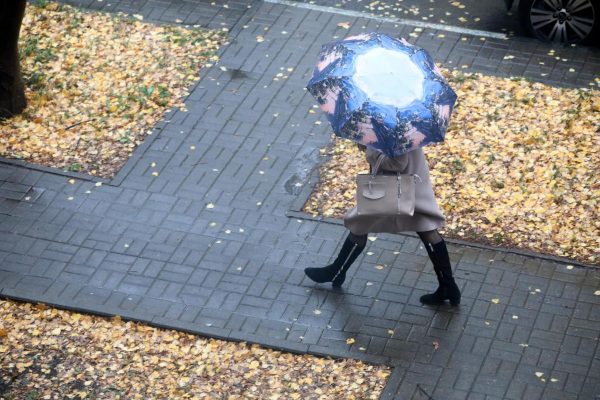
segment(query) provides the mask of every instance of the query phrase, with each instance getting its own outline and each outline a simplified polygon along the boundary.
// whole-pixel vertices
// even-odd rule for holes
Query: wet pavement
[[[600,271],[534,256],[451,243],[449,249],[463,297],[460,308],[422,306],[417,299],[436,286],[431,264],[418,238],[408,235],[382,235],[370,243],[351,271],[342,291],[311,283],[304,275],[303,267],[324,265],[336,255],[345,233],[341,226],[313,220],[291,211],[310,191],[321,148],[330,142],[324,116],[309,113],[314,101],[304,89],[321,42],[371,29],[407,37],[427,49],[442,65],[504,76],[524,76],[551,84],[588,87],[599,71],[599,52],[578,48],[557,49],[530,39],[486,39],[425,28],[414,38],[415,27],[265,2],[231,2],[215,4],[193,1],[98,2],[84,1],[81,6],[143,14],[146,20],[199,24],[229,31],[231,42],[222,49],[220,64],[206,70],[186,100],[187,112],[172,110],[169,120],[162,121],[114,179],[99,186],[81,176],[73,186],[60,171],[0,162],[0,294],[7,297],[51,304],[70,309],[121,317],[225,339],[247,341],[289,351],[337,357],[350,357],[395,367],[382,399],[426,399],[424,391],[436,399],[595,399],[600,393],[600,295]],[[340,22],[350,22],[349,31],[338,26]]]

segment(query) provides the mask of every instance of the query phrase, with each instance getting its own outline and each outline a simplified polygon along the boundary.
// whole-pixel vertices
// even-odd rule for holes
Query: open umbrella
[[[306,87],[317,100],[330,121],[335,134],[381,151],[392,158],[431,143],[443,141],[456,96],[427,52],[401,39],[396,39],[380,33],[368,33],[350,37],[323,45],[312,77]]]

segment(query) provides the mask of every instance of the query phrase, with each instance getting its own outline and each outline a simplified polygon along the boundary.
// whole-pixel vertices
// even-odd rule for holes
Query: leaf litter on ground
[[[157,328],[134,322],[125,322],[119,317],[105,318],[50,308],[41,304],[35,305],[0,299],[0,386],[4,399],[147,399],[151,398],[190,399],[378,399],[390,373],[389,367],[369,365],[356,360],[337,360],[270,350],[254,345],[199,337],[192,334]]]
[[[600,94],[598,90],[557,88],[516,78],[501,78],[468,73],[445,71],[451,84],[459,96],[445,142],[425,148],[430,167],[433,186],[440,205],[448,220],[443,232],[451,237],[495,245],[512,246],[600,265]],[[354,203],[355,175],[368,169],[364,156],[351,142],[335,138],[330,147],[321,151],[328,159],[320,168],[320,180],[303,210],[315,215],[340,218]]]
[[[218,61],[216,51],[226,39],[224,32],[177,26],[157,25],[141,22],[139,17],[131,17],[121,14],[81,11],[73,7],[52,2],[28,4],[19,41],[22,71],[26,87],[28,106],[22,114],[0,122],[0,155],[48,166],[110,178],[126,161],[136,146],[140,144],[158,121],[170,110],[186,110],[182,101],[188,93],[188,88],[198,79],[201,66]]]

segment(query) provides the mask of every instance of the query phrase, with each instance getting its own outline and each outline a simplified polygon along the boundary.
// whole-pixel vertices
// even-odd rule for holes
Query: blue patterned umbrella
[[[350,37],[323,45],[312,77],[307,86],[310,93],[316,98],[329,120],[336,135],[379,150],[389,156],[394,157],[431,143],[443,141],[456,96],[427,52],[401,39],[397,39],[378,33],[369,33]]]

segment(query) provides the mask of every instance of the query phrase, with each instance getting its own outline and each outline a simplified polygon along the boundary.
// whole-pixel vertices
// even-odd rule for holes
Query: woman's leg
[[[442,237],[437,230],[437,229],[434,230],[422,232],[417,232],[417,233],[424,244],[435,244],[440,242],[444,240],[443,239]]]
[[[345,240],[341,250],[336,259],[333,263],[325,267],[319,268],[306,268],[305,273],[310,279],[318,283],[328,282],[332,282],[332,286],[339,287],[344,283],[347,271],[352,264],[361,253],[366,246],[367,239],[367,235],[356,235],[350,232]]]
[[[461,296],[460,291],[454,280],[449,256],[445,242],[437,230],[422,232],[417,232],[423,243],[433,264],[434,268],[439,284],[438,289],[433,293],[424,295],[419,299],[422,303],[431,305],[440,304],[447,300],[453,305],[459,305]]]

